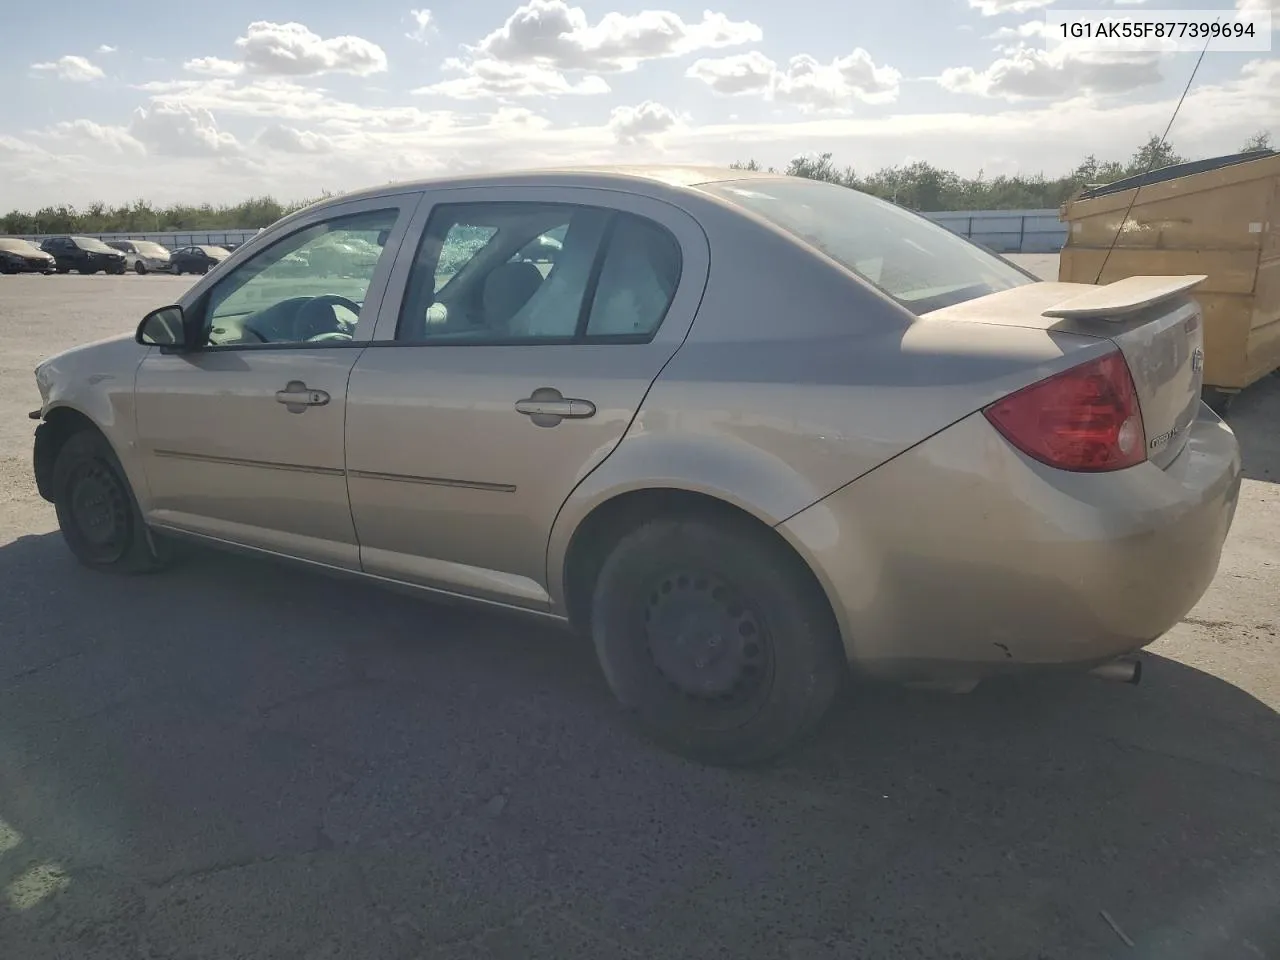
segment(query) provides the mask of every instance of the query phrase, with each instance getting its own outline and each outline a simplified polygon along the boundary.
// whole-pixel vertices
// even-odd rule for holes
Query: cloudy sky
[[[1046,49],[1042,24],[1052,0],[906,0],[873,4],[815,0],[738,0],[710,7],[711,0],[575,0],[478,0],[416,8],[391,0],[336,3],[230,0],[190,5],[120,0],[79,5],[27,4],[7,14],[0,41],[0,210],[102,201],[233,201],[266,192],[287,199],[452,171],[619,161],[725,162],[750,158],[779,166],[798,153],[826,150],[861,171],[922,159],[966,173],[1064,172],[1086,154],[1123,158],[1151,133],[1162,131],[1196,58],[1195,53],[1102,55]],[[1186,154],[1228,153],[1260,127],[1280,135],[1280,52],[1209,54],[1170,138]],[[1147,0],[1147,8],[1269,8],[1280,28],[1280,0]],[[1058,0],[1058,7],[1108,9],[1142,0]]]

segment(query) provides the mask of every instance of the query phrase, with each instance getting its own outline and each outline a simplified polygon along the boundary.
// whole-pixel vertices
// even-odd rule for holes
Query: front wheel
[[[799,743],[827,713],[848,671],[837,627],[823,592],[810,574],[783,544],[740,523],[683,518],[650,521],[622,538],[602,567],[593,596],[592,634],[603,671],[614,694],[650,737],[671,751],[700,762],[729,766],[769,760]]]
[[[144,263],[138,260],[135,264],[135,273],[138,275],[144,275],[147,273],[147,269]]]
[[[179,266],[175,264],[171,267],[173,275],[178,276],[183,275],[183,269]]]
[[[74,434],[66,440],[56,458],[52,473],[53,500],[61,533],[72,553],[85,566],[98,570],[122,573],[143,573],[161,568],[166,562],[159,542],[147,529],[124,471],[104,437],[95,431],[86,429]]]

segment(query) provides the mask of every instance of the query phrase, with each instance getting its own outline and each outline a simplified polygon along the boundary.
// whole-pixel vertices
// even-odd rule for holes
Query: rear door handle
[[[285,405],[288,411],[292,413],[302,413],[309,407],[327,405],[331,399],[329,394],[325,391],[308,388],[304,382],[295,380],[289,382],[284,390],[275,392],[276,401]]]
[[[592,417],[597,412],[594,403],[584,399],[566,398],[556,389],[543,387],[534,390],[530,397],[515,402],[515,411],[530,417],[537,426],[555,426],[564,419],[580,419]]]

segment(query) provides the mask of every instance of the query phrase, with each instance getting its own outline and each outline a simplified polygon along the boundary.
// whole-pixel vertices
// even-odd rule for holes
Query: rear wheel
[[[62,536],[75,557],[84,565],[99,570],[123,573],[151,572],[164,566],[167,558],[160,543],[147,529],[123,470],[105,438],[94,430],[86,429],[75,433],[65,441],[55,460],[51,479],[53,499]]]
[[[602,567],[593,596],[592,633],[603,671],[616,697],[652,739],[676,753],[701,762],[732,765],[770,760],[800,742],[826,714],[848,672],[843,649],[826,598],[807,570],[778,542],[736,523],[674,518],[650,521],[622,538]]]

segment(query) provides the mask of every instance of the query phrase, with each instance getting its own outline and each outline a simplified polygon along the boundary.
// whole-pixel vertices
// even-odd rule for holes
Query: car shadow
[[[1280,371],[1240,392],[1234,399],[1227,415],[1227,420],[1239,439],[1242,452],[1243,473],[1245,478],[1280,483],[1280,390]]]
[[[0,940],[14,957],[232,956],[833,957],[944,956],[998,958],[1132,956],[1169,960],[1280,955],[1280,715],[1238,687],[1183,663],[1147,654],[1144,683],[1133,688],[1080,677],[996,681],[964,697],[854,685],[814,742],[772,767],[731,771],[694,766],[648,746],[620,720],[586,642],[551,628],[248,560],[198,552],[169,573],[128,579],[94,574],[75,566],[56,534],[24,537],[0,549],[0,897]]]

